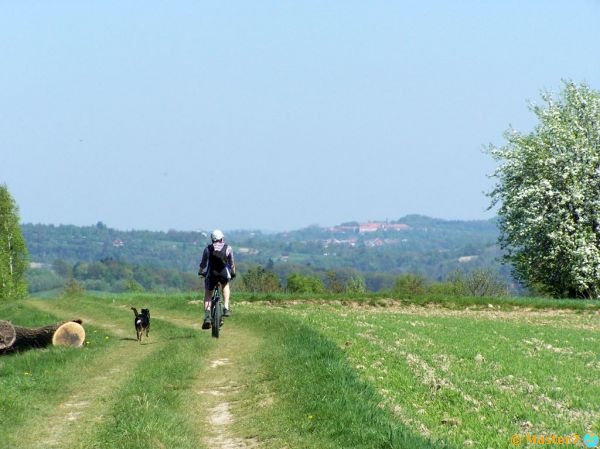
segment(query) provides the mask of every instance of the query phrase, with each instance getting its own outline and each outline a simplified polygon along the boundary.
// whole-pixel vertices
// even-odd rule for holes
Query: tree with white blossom
[[[525,134],[509,129],[505,134],[506,144],[501,147],[490,146],[487,151],[499,164],[491,176],[498,181],[489,194],[492,208],[498,206],[500,236],[499,241],[505,253],[505,259],[512,264],[515,276],[535,291],[547,293],[557,297],[600,298],[600,93],[582,84],[565,81],[563,90],[558,96],[547,92],[542,95],[543,105],[529,107],[539,120],[532,133]]]

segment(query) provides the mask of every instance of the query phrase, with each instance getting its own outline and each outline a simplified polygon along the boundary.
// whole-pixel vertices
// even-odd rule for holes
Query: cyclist
[[[224,243],[224,233],[216,228],[211,234],[211,243],[204,249],[198,272],[199,275],[205,277],[205,287],[204,306],[205,314],[202,329],[210,329],[210,304],[213,290],[219,282],[222,287],[224,306],[223,316],[227,317],[231,314],[229,306],[230,289],[229,280],[236,276],[236,269],[231,246]]]

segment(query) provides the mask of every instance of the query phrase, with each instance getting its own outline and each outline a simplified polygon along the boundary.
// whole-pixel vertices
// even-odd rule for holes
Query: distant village
[[[335,233],[367,234],[380,231],[394,231],[398,232],[410,229],[409,225],[400,223],[392,224],[385,222],[374,221],[372,222],[346,224],[328,228],[328,232]],[[398,238],[375,238],[363,240],[363,243],[368,247],[378,247],[391,244],[397,244],[402,240]],[[359,239],[355,236],[345,239],[332,238],[325,241],[325,248],[331,245],[342,245],[355,246]],[[401,239],[405,241],[407,239]]]
[[[400,232],[409,230],[412,227],[404,223],[390,223],[387,221],[370,221],[361,223],[357,222],[352,222],[325,228],[320,228],[331,234],[337,236],[321,240],[324,249],[323,256],[336,256],[335,247],[343,246],[354,247],[359,243],[370,248],[375,248],[390,245],[398,245],[408,241],[408,238],[396,237],[391,234],[384,236],[380,234],[371,238],[367,237],[370,233],[381,232]],[[236,248],[236,252],[241,255],[248,256],[255,256],[262,252],[255,248],[241,246]],[[458,263],[467,263],[475,260],[480,257],[476,255],[466,255],[458,258]],[[120,248],[125,247],[125,242],[119,238],[112,241],[113,247]],[[289,259],[289,255],[286,251],[275,259],[286,263]],[[340,234],[348,234],[348,238],[340,238]]]
[[[390,223],[386,221],[371,221],[362,223],[348,223],[336,226],[325,228],[327,231],[333,234],[356,234],[363,235],[380,231],[394,231],[398,232],[410,229],[409,225],[401,223]],[[361,241],[368,247],[378,247],[391,244],[397,244],[402,240],[398,238],[374,238]],[[329,245],[342,245],[355,246],[359,239],[355,235],[347,239],[340,239],[334,238],[328,239],[323,242],[326,249]],[[240,247],[236,250],[241,254],[248,255],[256,255],[260,252],[255,248]],[[125,242],[119,238],[112,241],[112,247],[119,248],[125,246]]]
[[[380,231],[404,231],[409,229],[411,227],[409,225],[400,223],[392,224],[385,222],[381,222],[373,221],[375,222],[358,223],[356,224],[335,226],[328,229],[332,232],[347,232],[363,234],[368,233]]]
[[[273,233],[249,230],[231,231],[229,236],[237,257],[246,263],[287,262],[302,264],[309,260],[311,266],[318,266],[321,262],[314,257],[338,258],[339,261],[322,261],[327,267],[356,264],[355,258],[364,256],[363,252],[354,252],[351,248],[363,248],[381,249],[386,256],[380,260],[376,258],[377,253],[370,254],[380,270],[392,270],[397,268],[393,263],[398,260],[397,254],[402,254],[402,258],[414,260],[413,266],[431,266],[431,254],[439,254],[439,260],[451,260],[466,265],[488,263],[491,257],[496,257],[495,243],[497,236],[497,226],[491,221],[447,221],[420,216],[407,216],[406,220],[350,221],[333,226],[312,225],[298,230]],[[149,265],[182,267],[187,270],[191,259],[196,263],[209,234],[202,231],[178,231],[160,232],[138,231],[121,231],[98,226],[86,227],[64,226],[60,227],[35,225],[24,225],[30,240],[36,244],[32,252],[39,259],[32,263],[52,263],[51,257],[61,257],[65,260],[98,260],[104,258],[106,253],[118,260],[141,260]],[[41,231],[48,237],[42,240],[36,237]]]

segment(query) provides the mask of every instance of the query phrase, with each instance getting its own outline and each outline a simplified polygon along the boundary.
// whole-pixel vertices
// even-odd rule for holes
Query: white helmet
[[[212,242],[216,242],[221,240],[224,238],[224,234],[223,233],[221,230],[215,229],[211,234],[211,238]]]

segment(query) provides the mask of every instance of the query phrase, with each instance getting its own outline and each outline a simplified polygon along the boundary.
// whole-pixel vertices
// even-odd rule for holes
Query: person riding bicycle
[[[211,243],[204,249],[198,272],[199,275],[205,277],[205,287],[204,306],[205,314],[202,329],[210,329],[210,306],[212,293],[216,285],[220,283],[222,288],[224,307],[223,315],[227,318],[231,314],[229,306],[230,290],[229,281],[237,276],[232,247],[224,243],[224,233],[216,228],[211,234]]]

